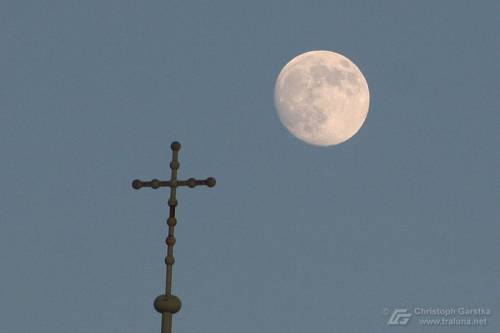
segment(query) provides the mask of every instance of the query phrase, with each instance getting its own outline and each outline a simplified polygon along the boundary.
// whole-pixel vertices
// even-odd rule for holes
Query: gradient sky
[[[216,176],[217,187],[179,190],[173,290],[184,306],[174,317],[174,332],[302,333],[307,332],[455,332],[457,328],[419,326],[413,318],[407,327],[388,327],[384,309],[423,307],[481,307],[492,309],[487,328],[460,328],[461,332],[500,332],[500,135],[499,88],[500,62],[500,1],[183,1],[77,0],[28,1],[0,0],[0,177],[0,333],[160,332],[160,318],[151,303],[164,289],[164,263],[168,190],[131,190],[132,179],[169,178],[170,141],[182,142],[180,178]],[[326,148],[310,146],[291,136],[279,121],[273,105],[273,86],[280,69],[294,56],[313,49],[333,50],[349,57],[363,72],[370,86],[371,107],[366,123],[357,135],[342,145]]]

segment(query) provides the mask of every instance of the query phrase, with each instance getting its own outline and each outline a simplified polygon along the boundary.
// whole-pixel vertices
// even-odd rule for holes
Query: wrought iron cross
[[[174,234],[174,228],[177,222],[175,215],[175,209],[177,204],[176,193],[177,187],[186,186],[193,188],[199,185],[205,185],[209,187],[215,186],[216,181],[212,176],[203,180],[198,180],[194,178],[190,178],[186,180],[177,180],[177,171],[180,165],[178,159],[178,154],[181,147],[179,142],[175,141],[171,143],[172,155],[172,160],[170,164],[171,173],[171,177],[169,181],[162,181],[155,179],[148,181],[142,181],[137,179],[132,182],[132,187],[137,190],[143,187],[149,187],[156,189],[163,187],[170,187],[170,197],[168,201],[169,209],[169,216],[167,220],[168,228],[168,237],[166,238],[167,248],[167,255],[165,259],[166,269],[166,281],[165,294],[157,297],[154,302],[154,307],[158,312],[162,314],[162,318],[161,333],[172,333],[172,315],[180,310],[181,306],[181,302],[179,298],[171,293],[172,285],[172,267],[175,261],[173,254],[173,248],[176,241]]]

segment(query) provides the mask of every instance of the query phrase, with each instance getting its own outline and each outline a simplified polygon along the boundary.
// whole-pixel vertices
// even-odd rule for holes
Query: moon
[[[320,146],[327,146],[336,145],[346,141],[356,134],[363,124],[369,111],[369,91],[367,81],[358,67],[348,58],[335,52],[319,50],[307,52],[297,56],[287,63],[280,72],[275,83],[274,101],[280,121],[295,137],[309,144]]]

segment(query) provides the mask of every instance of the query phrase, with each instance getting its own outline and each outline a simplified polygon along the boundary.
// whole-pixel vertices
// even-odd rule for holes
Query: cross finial
[[[162,314],[162,320],[161,333],[172,333],[172,314],[178,312],[182,306],[179,298],[171,293],[172,285],[172,267],[175,261],[173,254],[173,248],[176,241],[174,234],[174,228],[177,222],[175,215],[175,209],[177,204],[176,193],[177,187],[186,186],[193,188],[200,185],[205,185],[209,187],[215,186],[216,181],[212,176],[203,180],[198,180],[194,178],[190,178],[186,180],[177,180],[177,171],[180,165],[178,159],[178,154],[181,147],[179,142],[175,141],[171,143],[172,155],[172,160],[170,164],[171,174],[170,180],[166,181],[155,179],[148,181],[142,181],[137,179],[132,182],[132,187],[137,190],[143,187],[149,187],[156,189],[163,187],[170,187],[170,197],[168,201],[169,209],[169,216],[167,220],[168,228],[168,237],[166,238],[167,248],[167,255],[165,259],[166,269],[167,267],[165,294],[157,297],[154,302],[154,306],[157,311]]]

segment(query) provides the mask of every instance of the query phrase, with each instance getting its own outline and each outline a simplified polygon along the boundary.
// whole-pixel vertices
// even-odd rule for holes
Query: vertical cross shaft
[[[171,293],[172,287],[172,267],[175,261],[173,254],[173,248],[176,241],[174,234],[174,228],[177,222],[175,215],[175,209],[177,205],[176,192],[177,187],[186,186],[193,188],[200,185],[205,185],[209,187],[215,186],[216,182],[215,178],[210,177],[203,180],[198,180],[194,178],[190,178],[187,180],[177,180],[177,171],[180,165],[178,159],[178,154],[181,147],[179,142],[174,141],[171,145],[172,153],[172,160],[170,164],[171,176],[169,181],[162,181],[155,179],[148,181],[142,181],[137,179],[132,182],[132,187],[137,190],[143,187],[149,187],[156,189],[163,187],[170,187],[170,197],[168,201],[169,209],[169,216],[167,220],[168,228],[168,235],[166,240],[167,246],[167,255],[165,259],[166,269],[166,277],[165,294],[157,297],[154,302],[154,306],[157,311],[162,314],[162,320],[161,333],[172,333],[172,314],[178,312],[182,306],[179,298]]]

